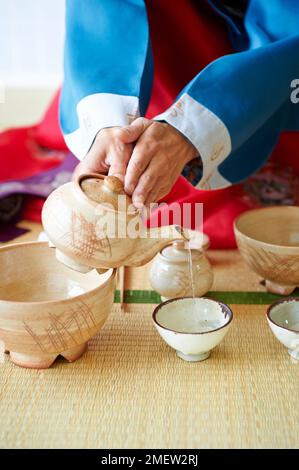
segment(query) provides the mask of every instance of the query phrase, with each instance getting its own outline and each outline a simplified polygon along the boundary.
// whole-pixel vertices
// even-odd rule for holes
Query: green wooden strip
[[[212,291],[206,294],[207,296],[225,303],[232,304],[247,304],[266,305],[271,303],[278,299],[282,298],[282,296],[265,292],[253,292],[235,291],[231,292],[219,291]],[[161,297],[157,292],[148,290],[126,290],[124,294],[124,303],[140,304],[138,303],[147,304],[157,304],[161,302]],[[119,303],[120,301],[120,292],[116,290],[114,302]],[[291,295],[299,297],[299,288]]]
[[[137,303],[147,304],[149,303],[154,304],[158,304],[161,302],[161,298],[159,294],[157,292],[148,290],[125,290],[124,297],[124,302],[127,303],[133,303],[139,304]],[[115,297],[114,302],[119,303],[120,301],[120,292],[117,290],[115,293]]]
[[[241,304],[245,305],[248,304],[263,305],[270,304],[283,297],[282,296],[265,292],[243,292],[239,291],[235,292],[226,292],[216,291],[214,292],[209,292],[208,296],[216,300],[229,304]]]

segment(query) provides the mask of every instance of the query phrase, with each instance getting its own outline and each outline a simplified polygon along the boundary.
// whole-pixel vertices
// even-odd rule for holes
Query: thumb
[[[125,126],[121,128],[118,129],[118,136],[120,140],[124,143],[132,143],[139,139],[139,138],[144,131],[152,124],[152,121],[148,119],[141,117],[133,121],[129,126]]]

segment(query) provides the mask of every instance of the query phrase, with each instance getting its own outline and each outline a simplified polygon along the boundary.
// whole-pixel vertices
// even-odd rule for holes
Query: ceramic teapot
[[[158,228],[146,229],[144,225],[139,211],[133,206],[131,198],[125,194],[122,182],[114,176],[105,176],[93,173],[80,176],[76,181],[67,183],[52,192],[44,204],[42,215],[43,226],[52,246],[56,247],[56,258],[73,269],[83,272],[87,272],[94,268],[115,268],[121,266],[140,266],[151,260],[161,249],[172,241],[177,239],[186,240],[186,234],[177,226],[165,226]]]
[[[178,240],[163,248],[152,263],[150,271],[150,281],[153,288],[160,294],[163,301],[172,298],[184,297],[193,295],[190,276],[189,251],[182,240]],[[213,274],[211,266],[206,256],[204,250],[209,246],[209,238],[204,234],[202,245],[195,249],[191,249],[192,265],[192,275],[194,286],[194,296],[200,297],[210,290],[213,282]]]

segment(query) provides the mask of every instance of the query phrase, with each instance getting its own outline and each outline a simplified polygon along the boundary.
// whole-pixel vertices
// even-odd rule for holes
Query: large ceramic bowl
[[[258,274],[266,280],[266,287],[270,292],[289,295],[299,283],[299,207],[289,206],[279,206],[252,210],[244,213],[236,219],[234,227],[237,243],[241,254],[248,265]]]
[[[267,311],[267,317],[268,323],[275,337],[287,348],[289,353],[294,359],[299,360],[299,298],[288,298],[276,302],[269,307]]]
[[[48,368],[55,360],[58,355],[63,355],[68,361],[73,361],[80,357],[86,348],[87,341],[101,329],[112,307],[114,296],[115,271],[111,269],[100,275],[96,270],[86,274],[76,272],[66,267],[56,260],[55,251],[43,242],[34,242],[10,245],[0,248],[0,269],[1,273],[0,296],[0,338],[4,343],[5,349],[10,352],[11,361],[21,366],[32,368]]]
[[[194,362],[201,361],[207,359],[210,355],[211,350],[217,346],[223,339],[229,329],[233,316],[232,312],[228,306],[220,302],[208,298],[200,297],[183,297],[176,299],[172,299],[160,304],[153,312],[153,321],[157,330],[166,343],[170,346],[175,349],[178,356],[185,361]]]

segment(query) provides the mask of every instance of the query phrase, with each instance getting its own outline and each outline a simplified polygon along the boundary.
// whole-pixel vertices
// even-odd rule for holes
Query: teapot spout
[[[142,266],[148,262],[165,247],[175,241],[179,241],[184,242],[186,248],[196,248],[199,244],[199,240],[202,240],[202,233],[188,229],[184,229],[176,225],[169,226],[164,226],[155,228],[147,229],[144,237],[137,239],[136,240],[135,250],[131,254],[129,261],[128,266]],[[197,243],[193,241],[197,239]]]
[[[209,238],[201,232],[196,230],[186,229],[180,226],[176,225],[171,225],[169,226],[165,226],[154,228],[148,230],[148,236],[151,241],[156,242],[159,250],[163,249],[164,247],[173,242],[179,240],[185,242],[185,248],[196,249],[206,249],[209,245]]]
[[[180,227],[174,225],[172,226],[166,226],[148,229],[145,229],[145,236],[140,239],[136,239],[138,248],[131,254],[130,259],[129,266],[141,266],[153,259],[156,254],[166,246],[172,242],[176,240],[184,240]]]
[[[170,226],[165,226],[153,228],[148,229],[148,238],[161,249],[170,243],[176,240],[184,240],[187,242],[189,238],[185,233],[183,228],[177,225],[168,225]]]

